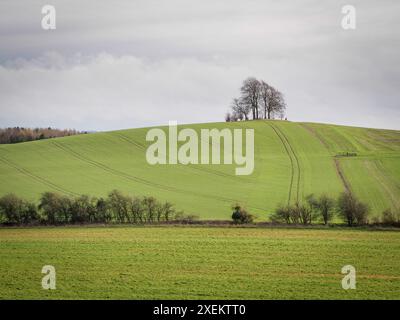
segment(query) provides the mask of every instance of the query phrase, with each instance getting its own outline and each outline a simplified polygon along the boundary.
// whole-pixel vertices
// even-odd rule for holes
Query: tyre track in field
[[[189,191],[152,182],[148,180],[131,175],[109,167],[101,163],[86,157],[79,153],[73,150],[68,147],[57,142],[53,141],[52,143],[58,148],[79,160],[106,172],[129,181],[133,181],[141,184],[167,191],[186,195],[204,197],[202,198],[218,200],[222,202],[233,203],[237,201],[233,199],[222,197],[199,193]],[[262,208],[253,207],[252,208],[260,209]]]
[[[38,182],[58,191],[64,194],[73,195],[77,196],[78,194],[72,191],[70,191],[49,181],[42,177],[38,176],[34,174],[28,170],[1,156],[0,157],[0,161],[1,161],[7,165],[15,169],[24,175]]]
[[[130,144],[131,144],[138,148],[142,150],[146,150],[146,147],[143,145],[133,140],[126,136],[121,133],[120,133],[115,132],[111,134],[115,136],[116,136]]]
[[[299,160],[297,155],[292,145],[289,141],[287,137],[283,132],[282,130],[277,127],[277,128],[281,133],[287,142],[287,143],[293,154],[296,162],[298,171],[297,178],[297,189],[296,200],[298,203],[300,196],[300,189],[301,173],[301,169]]]
[[[186,169],[198,171],[207,173],[212,175],[216,175],[224,178],[233,179],[236,181],[236,176],[234,176],[215,170],[205,168],[194,165],[188,164],[190,165],[182,165],[178,167],[181,169]],[[116,136],[127,142],[144,151],[146,151],[146,147],[143,145],[139,143],[120,133],[111,133]],[[244,182],[248,183],[248,181],[244,180],[243,179]]]
[[[272,128],[282,143],[288,156],[290,160],[291,166],[291,178],[289,187],[288,204],[289,205],[291,201],[292,197],[293,192],[294,194],[293,188],[296,186],[293,184],[297,183],[297,187],[296,200],[297,202],[299,199],[300,183],[300,167],[298,158],[294,150],[285,134],[276,126],[271,123],[265,123],[268,125]],[[294,182],[294,179],[296,168],[295,162],[297,165],[297,180],[298,181]]]

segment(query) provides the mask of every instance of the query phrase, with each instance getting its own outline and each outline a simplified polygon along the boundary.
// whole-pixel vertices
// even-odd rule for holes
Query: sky
[[[1,0],[0,5],[0,127],[17,126],[70,128],[99,131],[167,124],[173,120],[183,123],[222,122],[232,100],[239,95],[242,81],[250,75],[264,80],[283,92],[287,105],[287,119],[293,121],[318,122],[400,130],[400,0],[362,0],[358,1],[316,0],[277,1],[255,0],[204,0],[200,1],[180,0],[124,0],[113,1]],[[56,30],[42,30],[42,6],[52,4],[56,10]],[[342,6],[352,4],[356,10],[356,30],[342,29]]]

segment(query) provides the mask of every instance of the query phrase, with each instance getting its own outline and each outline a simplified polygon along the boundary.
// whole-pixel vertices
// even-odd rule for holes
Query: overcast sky
[[[0,0],[0,126],[48,126],[86,130],[107,130],[165,124],[171,119],[183,123],[222,121],[232,98],[238,95],[241,83],[248,75],[262,78],[284,93],[288,105],[287,114],[289,120],[323,122],[371,127],[400,129],[400,0],[366,0],[358,1],[314,0],[276,1],[212,0],[192,1],[188,0],[64,1],[31,1]],[[357,12],[357,30],[345,30],[341,27],[342,7],[345,3],[355,5]],[[41,25],[41,7],[50,3],[56,7],[57,30],[42,30]]]

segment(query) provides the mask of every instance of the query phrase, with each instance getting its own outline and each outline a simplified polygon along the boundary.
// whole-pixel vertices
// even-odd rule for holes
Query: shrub
[[[381,222],[381,221],[380,217],[374,216],[371,220],[372,224],[373,224],[377,225],[375,224],[380,224]]]
[[[108,202],[104,198],[100,198],[96,200],[96,207],[95,222],[98,222],[107,223],[112,221],[112,214],[109,208]]]
[[[382,214],[382,223],[390,225],[400,225],[400,211],[395,211],[391,209],[386,209]]]
[[[25,200],[25,207],[23,213],[22,211],[21,219],[21,223],[24,224],[29,224],[38,222],[40,219],[40,217],[36,205],[30,202],[26,202]]]
[[[169,203],[170,202],[165,202],[164,205],[164,217],[165,221],[168,221],[173,217],[175,213],[175,208],[174,210],[173,204]]]
[[[288,206],[284,206],[280,205],[275,211],[275,212],[270,218],[272,222],[281,223],[285,223],[290,224],[291,222],[291,218],[290,207]]]
[[[349,192],[343,192],[339,197],[338,202],[338,206],[339,214],[342,218],[344,222],[348,224],[348,226],[352,226],[355,224],[361,225],[367,222],[367,217],[369,209],[367,205],[361,202],[353,195]]]
[[[131,199],[130,208],[133,221],[133,223],[143,223],[145,222],[144,213],[144,209],[142,201],[140,198],[135,197]]]
[[[244,224],[253,223],[254,217],[254,216],[250,214],[243,208],[239,205],[234,205],[233,208],[232,219],[235,224]]]
[[[314,195],[310,194],[312,195],[307,196],[307,201],[311,209],[319,215],[322,219],[325,225],[327,225],[332,219],[334,215],[335,203],[334,199],[331,198],[325,194],[322,194],[319,198],[315,198]]]
[[[71,216],[71,222],[76,223],[95,222],[97,213],[96,199],[93,199],[85,195],[74,198],[71,202],[70,208]]]
[[[302,224],[306,225],[311,223],[312,217],[312,212],[311,208],[305,205],[298,203],[294,205],[283,206],[279,205],[274,214],[270,218],[272,222],[275,222],[291,224]]]
[[[44,217],[46,223],[53,224],[57,224],[70,223],[72,218],[72,213],[71,209],[72,201],[69,197],[55,193],[49,192],[45,192],[41,197],[39,205],[39,209],[42,210]]]
[[[112,214],[113,214],[113,217],[117,223],[120,223],[131,222],[129,211],[130,211],[130,204],[131,200],[120,192],[116,190],[114,190],[108,194],[108,204]]]
[[[169,221],[172,216],[174,215],[175,211],[172,204],[168,202],[166,202],[162,204],[158,204],[157,209],[156,207],[157,215],[157,221]]]
[[[22,213],[24,210],[24,204],[23,200],[17,197],[16,195],[12,194],[8,194],[0,198],[0,209],[4,218],[5,222],[11,224],[17,224],[21,223],[22,217]]]
[[[144,197],[142,202],[143,204],[146,221],[151,223],[155,221],[157,209],[159,205],[157,201],[154,197]]]
[[[311,224],[312,220],[312,212],[311,208],[305,205],[298,203],[296,203],[292,208],[291,212],[292,212],[293,217],[296,217],[297,220],[298,218],[298,222],[305,225],[310,224]]]
[[[355,205],[354,218],[355,216],[355,222],[359,225],[367,224],[368,222],[367,218],[369,210],[367,204],[357,201]]]
[[[191,224],[198,220],[200,218],[196,215],[192,214],[186,214],[182,211],[180,211],[175,214],[175,218],[174,220],[181,223],[187,224]]]
[[[0,198],[0,212],[2,216],[0,220],[2,223],[15,224],[26,224],[36,222],[39,218],[38,213],[34,204],[24,200],[20,198],[13,194],[7,194]]]

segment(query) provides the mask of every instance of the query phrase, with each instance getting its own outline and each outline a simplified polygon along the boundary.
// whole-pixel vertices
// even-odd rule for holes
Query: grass
[[[199,215],[203,219],[230,219],[230,206],[237,201],[243,204],[261,221],[265,221],[278,204],[303,200],[308,193],[326,193],[334,197],[345,189],[339,170],[353,192],[363,201],[368,203],[374,216],[380,215],[383,210],[390,207],[400,209],[400,132],[309,123],[296,123],[285,121],[250,121],[237,123],[212,123],[181,126],[199,130],[203,128],[251,128],[255,130],[255,170],[251,176],[234,176],[235,165],[180,165],[152,166],[146,163],[145,152],[148,144],[145,139],[148,128],[125,130],[68,137],[13,145],[0,145],[0,195],[11,192],[36,201],[44,191],[56,191],[67,194],[84,194],[103,196],[113,189],[118,189],[128,194],[151,195],[174,203],[178,209],[183,209],[186,213]],[[336,157],[346,152],[357,153],[352,157]]]
[[[214,299],[400,299],[400,233],[391,231],[340,230],[324,229],[209,228],[205,227],[119,227],[109,228],[60,227],[56,228],[30,228],[0,229],[0,299]],[[341,267],[352,264],[357,271],[357,290],[343,290],[341,286]],[[57,273],[57,290],[43,290],[41,286],[41,268],[45,265],[54,265]]]

